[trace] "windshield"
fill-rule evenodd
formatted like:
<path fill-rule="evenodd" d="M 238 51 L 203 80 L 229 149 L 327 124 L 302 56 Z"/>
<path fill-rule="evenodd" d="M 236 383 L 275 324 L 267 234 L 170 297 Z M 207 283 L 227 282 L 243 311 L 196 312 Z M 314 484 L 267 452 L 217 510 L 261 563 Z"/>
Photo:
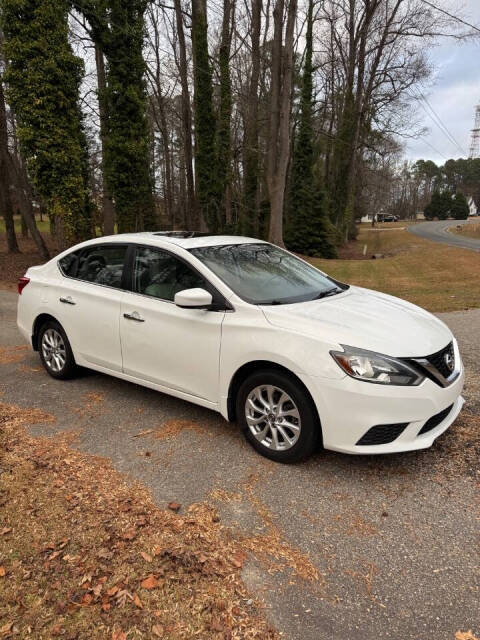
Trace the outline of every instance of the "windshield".
<path fill-rule="evenodd" d="M 347 287 L 338 283 L 315 268 L 292 255 L 272 245 L 264 243 L 248 243 L 242 244 L 193 248 L 189 251 L 201 261 L 233 290 L 239 297 L 253 304 L 283 304 L 307 301 L 341 292 Z"/>

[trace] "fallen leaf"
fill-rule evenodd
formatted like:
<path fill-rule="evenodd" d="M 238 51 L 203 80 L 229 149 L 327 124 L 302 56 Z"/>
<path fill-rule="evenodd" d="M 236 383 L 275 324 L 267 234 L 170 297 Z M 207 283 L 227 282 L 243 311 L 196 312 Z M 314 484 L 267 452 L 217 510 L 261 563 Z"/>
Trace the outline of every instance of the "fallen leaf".
<path fill-rule="evenodd" d="M 465 632 L 459 631 L 456 632 L 455 637 L 456 640 L 480 640 L 475 636 L 473 635 L 472 630 L 469 630 Z"/>
<path fill-rule="evenodd" d="M 231 557 L 231 561 L 234 566 L 238 568 L 241 568 L 245 559 L 245 555 L 242 553 L 237 552 L 239 553 L 233 553 Z"/>
<path fill-rule="evenodd" d="M 4 577 L 6 575 L 6 571 L 4 567 L 2 566 L 0 566 L 0 577 Z"/>
<path fill-rule="evenodd" d="M 118 591 L 116 595 L 115 596 L 117 603 L 118 607 L 124 607 L 127 601 L 127 599 L 134 600 L 133 596 L 125 589 Z"/>
<path fill-rule="evenodd" d="M 178 502 L 172 501 L 168 504 L 168 508 L 173 511 L 176 512 L 178 512 L 181 507 L 181 506 Z"/>
<path fill-rule="evenodd" d="M 154 625 L 152 628 L 152 633 L 153 633 L 158 637 L 163 637 L 164 633 L 163 631 L 163 627 L 159 625 Z"/>
<path fill-rule="evenodd" d="M 12 531 L 12 528 L 10 527 L 4 527 L 4 528 L 0 530 L 0 535 L 5 535 Z"/>
<path fill-rule="evenodd" d="M 141 552 L 141 555 L 145 561 L 150 562 L 152 562 L 152 556 L 151 556 L 145 552 Z"/>
<path fill-rule="evenodd" d="M 125 540 L 132 540 L 136 538 L 137 534 L 137 532 L 132 529 L 123 534 L 122 537 Z"/>
<path fill-rule="evenodd" d="M 121 630 L 117 630 L 112 632 L 112 640 L 126 640 L 127 638 L 126 634 L 122 631 Z"/>
<path fill-rule="evenodd" d="M 157 556 L 161 554 L 163 550 L 161 546 L 160 545 L 157 545 L 153 548 L 152 552 L 154 556 Z"/>
<path fill-rule="evenodd" d="M 141 609 L 143 609 L 143 605 L 138 595 L 136 593 L 134 597 L 134 602 L 137 607 Z"/>
<path fill-rule="evenodd" d="M 3 635 L 9 634 L 13 627 L 13 622 L 8 622 L 0 628 L 0 633 Z"/>
<path fill-rule="evenodd" d="M 148 590 L 156 588 L 159 586 L 159 583 L 155 576 L 151 575 L 142 581 L 141 585 L 143 588 Z"/>

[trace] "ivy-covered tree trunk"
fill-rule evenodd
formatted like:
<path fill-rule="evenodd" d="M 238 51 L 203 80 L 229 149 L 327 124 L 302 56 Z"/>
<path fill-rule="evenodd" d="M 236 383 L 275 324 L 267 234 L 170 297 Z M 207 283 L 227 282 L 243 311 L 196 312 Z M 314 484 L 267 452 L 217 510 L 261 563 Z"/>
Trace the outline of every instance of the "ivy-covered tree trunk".
<path fill-rule="evenodd" d="M 147 3 L 143 0 L 109 0 L 107 14 L 108 24 L 101 35 L 103 42 L 103 49 L 107 59 L 107 84 L 105 95 L 108 114 L 105 141 L 105 166 L 107 182 L 111 189 L 114 200 L 119 233 L 155 229 L 157 225 L 152 187 L 153 183 L 150 171 L 149 142 L 150 133 L 146 116 L 146 105 L 145 64 L 142 51 L 144 36 L 144 13 Z"/>
<path fill-rule="evenodd" d="M 4 53 L 9 62 L 5 77 L 8 87 L 8 98 L 15 110 L 18 121 L 18 137 L 26 159 L 30 176 L 38 194 L 45 204 L 54 227 L 58 248 L 62 249 L 90 236 L 91 230 L 91 208 L 88 187 L 88 169 L 85 138 L 78 98 L 83 69 L 82 61 L 74 55 L 68 40 L 68 18 L 69 3 L 64 0 L 23 0 L 20 9 L 18 0 L 2 0 L 2 25 L 5 36 Z"/>
<path fill-rule="evenodd" d="M 106 88 L 107 86 L 103 51 L 98 41 L 95 45 L 95 54 L 97 78 L 98 103 L 99 107 L 99 122 L 100 126 L 99 130 L 102 152 L 101 168 L 103 181 L 102 205 L 103 223 L 103 231 L 104 235 L 110 235 L 114 233 L 115 217 L 115 211 L 106 169 L 105 149 L 108 121 L 108 114 L 106 98 Z"/>
<path fill-rule="evenodd" d="M 220 99 L 217 129 L 217 174 L 219 187 L 220 205 L 221 209 L 220 213 L 219 232 L 224 230 L 231 217 L 228 210 L 230 205 L 228 194 L 231 181 L 231 129 L 232 95 L 230 71 L 231 28 L 232 12 L 232 0 L 224 0 L 223 9 L 222 29 L 219 56 L 220 90 Z"/>
<path fill-rule="evenodd" d="M 210 231 L 214 233 L 218 231 L 220 227 L 219 184 L 215 169 L 216 165 L 215 133 L 216 127 L 212 96 L 212 75 L 208 52 L 206 0 L 192 0 L 192 34 L 194 89 L 195 154 L 196 197 L 200 212 Z"/>
<path fill-rule="evenodd" d="M 258 227 L 258 196 L 259 173 L 258 124 L 258 89 L 260 73 L 260 40 L 261 22 L 262 0 L 252 0 L 251 21 L 251 66 L 245 127 L 244 148 L 244 181 L 245 203 L 244 211 L 241 217 L 241 232 L 246 235 L 253 235 Z"/>
<path fill-rule="evenodd" d="M 307 255 L 323 257 L 334 257 L 336 253 L 332 240 L 332 230 L 325 210 L 323 194 L 316 183 L 313 170 L 314 162 L 314 151 L 313 140 L 314 136 L 312 116 L 313 108 L 313 0 L 309 0 L 307 19 L 306 41 L 300 107 L 300 120 L 298 133 L 295 143 L 292 165 L 292 175 L 290 191 L 288 224 L 286 231 L 286 246 L 293 251 Z"/>

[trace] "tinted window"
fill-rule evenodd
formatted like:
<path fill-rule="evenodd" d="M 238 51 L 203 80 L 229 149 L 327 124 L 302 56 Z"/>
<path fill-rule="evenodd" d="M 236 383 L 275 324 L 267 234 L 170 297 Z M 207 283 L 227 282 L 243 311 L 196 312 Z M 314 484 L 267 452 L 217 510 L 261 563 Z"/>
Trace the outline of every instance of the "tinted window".
<path fill-rule="evenodd" d="M 77 252 L 72 252 L 62 258 L 59 262 L 60 267 L 63 274 L 70 277 L 75 277 L 78 264 L 79 251 L 75 251 Z"/>
<path fill-rule="evenodd" d="M 158 249 L 141 247 L 137 249 L 134 266 L 134 290 L 135 292 L 169 301 L 173 301 L 176 293 L 183 290 L 198 287 L 203 288 L 207 286 L 205 280 L 183 262 L 170 254 Z"/>
<path fill-rule="evenodd" d="M 65 275 L 85 281 L 112 287 L 117 288 L 121 288 L 123 268 L 127 249 L 126 245 L 113 245 L 103 245 L 93 246 L 67 255 L 59 261 L 62 271 Z"/>
<path fill-rule="evenodd" d="M 240 297 L 254 304 L 283 304 L 310 300 L 320 297 L 327 292 L 341 292 L 347 286 L 339 285 L 315 268 L 292 255 L 272 245 L 265 243 L 249 243 L 245 244 L 193 248 L 189 251 L 199 259 L 231 288 Z"/>

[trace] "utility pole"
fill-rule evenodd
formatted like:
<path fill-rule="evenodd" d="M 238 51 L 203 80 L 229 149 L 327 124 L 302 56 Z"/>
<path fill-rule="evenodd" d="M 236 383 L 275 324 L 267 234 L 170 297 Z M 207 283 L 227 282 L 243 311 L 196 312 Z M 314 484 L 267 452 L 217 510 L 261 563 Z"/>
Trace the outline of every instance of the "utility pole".
<path fill-rule="evenodd" d="M 471 142 L 469 156 L 472 159 L 480 157 L 480 104 L 476 105 L 475 118 L 475 122 L 473 130 L 472 128 Z"/>

